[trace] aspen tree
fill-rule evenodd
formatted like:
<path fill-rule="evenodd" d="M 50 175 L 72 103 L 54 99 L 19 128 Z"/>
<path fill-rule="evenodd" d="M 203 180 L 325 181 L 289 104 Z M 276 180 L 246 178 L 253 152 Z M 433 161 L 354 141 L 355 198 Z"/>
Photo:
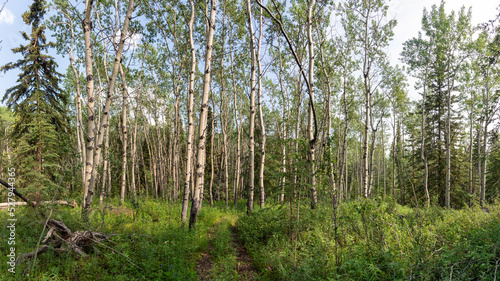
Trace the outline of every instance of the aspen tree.
<path fill-rule="evenodd" d="M 265 148 L 266 144 L 266 132 L 262 108 L 262 71 L 260 55 L 261 49 L 261 43 L 263 35 L 263 25 L 262 8 L 260 8 L 260 13 L 259 22 L 260 26 L 256 57 L 258 74 L 258 104 L 260 125 L 262 138 L 261 145 L 261 157 L 259 173 L 259 178 L 260 200 L 260 207 L 263 208 L 265 203 L 264 173 L 265 166 L 266 150 Z"/>
<path fill-rule="evenodd" d="M 208 19 L 207 32 L 207 37 L 205 60 L 205 64 L 203 86 L 203 93 L 201 107 L 199 126 L 199 136 L 196 169 L 196 181 L 194 191 L 189 224 L 189 229 L 195 229 L 196 227 L 197 216 L 201 205 L 200 200 L 201 196 L 200 194 L 203 188 L 204 182 L 204 174 L 206 158 L 205 150 L 208 109 L 208 102 L 211 78 L 211 65 L 212 55 L 213 35 L 215 30 L 216 0 L 210 0 L 211 5 L 210 14 L 210 18 Z"/>
<path fill-rule="evenodd" d="M 283 24 L 261 1 L 256 0 L 256 3 L 265 10 L 272 19 L 278 26 L 286 41 L 297 65 L 304 80 L 307 86 L 309 98 L 308 139 L 309 137 L 309 157 L 308 162 L 311 176 L 310 180 L 311 200 L 311 208 L 315 209 L 317 204 L 315 160 L 315 147 L 316 145 L 318 132 L 317 119 L 314 103 L 314 85 L 312 80 L 314 76 L 314 44 L 312 34 L 312 11 L 315 4 L 315 0 L 308 1 L 308 20 L 307 31 L 309 50 L 309 74 L 307 75 L 287 33 L 284 28 Z M 277 10 L 279 17 L 282 18 L 280 11 Z"/>
<path fill-rule="evenodd" d="M 122 82 L 122 98 L 123 102 L 122 107 L 122 133 L 123 137 L 122 142 L 122 171 L 121 175 L 120 196 L 120 201 L 123 205 L 125 198 L 126 186 L 127 164 L 127 148 L 128 144 L 127 113 L 127 97 L 128 95 L 126 79 L 124 71 L 122 66 L 120 63 L 119 69 Z"/>
<path fill-rule="evenodd" d="M 237 91 L 236 82 L 234 74 L 234 64 L 233 49 L 232 47 L 234 43 L 230 42 L 230 52 L 231 66 L 231 70 L 233 89 L 233 101 L 235 117 L 235 122 L 237 133 L 236 159 L 235 178 L 235 182 L 233 190 L 234 196 L 234 203 L 235 209 L 237 206 L 238 198 L 238 194 L 240 180 L 241 162 L 241 127 L 240 129 L 241 123 L 241 118 L 239 110 L 238 111 L 237 94 L 236 96 Z"/>
<path fill-rule="evenodd" d="M 94 148 L 95 134 L 96 129 L 94 108 L 95 104 L 94 83 L 92 65 L 92 56 L 91 33 L 92 30 L 91 15 L 93 0 L 86 0 L 85 5 L 85 17 L 83 21 L 85 48 L 85 56 L 87 83 L 87 87 L 88 99 L 87 104 L 88 108 L 87 137 L 87 148 L 86 179 L 84 183 L 84 189 L 83 218 L 87 221 L 90 215 L 92 202 L 97 174 L 97 167 L 99 167 L 101 159 L 101 148 L 104 136 L 103 129 L 109 126 L 109 112 L 111 104 L 111 95 L 114 91 L 115 84 L 118 73 L 125 41 L 128 34 L 128 27 L 131 19 L 131 15 L 134 9 L 134 0 L 129 0 L 127 12 L 121 32 L 120 39 L 116 52 L 116 56 L 112 73 L 107 89 L 107 93 L 105 105 L 103 111 L 104 116 L 101 120 L 98 130 L 97 144 Z"/>
<path fill-rule="evenodd" d="M 252 9 L 250 0 L 247 0 L 247 10 L 248 26 L 250 42 L 251 65 L 250 88 L 250 109 L 249 132 L 249 166 L 250 172 L 248 190 L 247 213 L 251 213 L 253 210 L 254 189 L 255 175 L 255 142 L 254 138 L 255 124 L 255 89 L 256 85 L 255 81 L 256 69 L 256 58 L 254 38 L 253 20 L 252 13 Z"/>
<path fill-rule="evenodd" d="M 194 47 L 193 30 L 194 26 L 195 14 L 194 0 L 190 0 L 191 11 L 189 23 L 188 25 L 189 29 L 189 40 L 191 56 L 191 66 L 189 78 L 188 95 L 188 131 L 186 153 L 186 167 L 184 188 L 184 192 L 181 216 L 181 220 L 184 225 L 188 217 L 187 216 L 188 202 L 189 198 L 192 167 L 193 150 L 194 128 L 193 114 L 194 100 L 194 82 L 196 66 L 196 52 Z"/>

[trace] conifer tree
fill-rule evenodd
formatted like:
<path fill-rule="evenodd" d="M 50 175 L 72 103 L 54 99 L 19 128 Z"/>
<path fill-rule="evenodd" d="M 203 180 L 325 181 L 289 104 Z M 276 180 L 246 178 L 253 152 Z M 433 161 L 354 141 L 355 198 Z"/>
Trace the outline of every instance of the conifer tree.
<path fill-rule="evenodd" d="M 60 160 L 67 142 L 64 137 L 68 132 L 69 128 L 67 113 L 67 107 L 68 99 L 67 94 L 60 89 L 58 85 L 61 74 L 56 71 L 57 65 L 52 57 L 44 53 L 56 44 L 46 41 L 45 32 L 46 27 L 42 21 L 47 8 L 45 0 L 35 0 L 28 10 L 23 15 L 24 22 L 32 27 L 31 34 L 21 33 L 27 44 L 12 49 L 13 52 L 23 54 L 23 58 L 2 66 L 0 70 L 5 72 L 16 68 L 20 70 L 16 85 L 6 90 L 2 100 L 15 114 L 15 119 L 11 132 L 11 139 L 15 144 L 13 153 L 18 177 L 17 181 L 20 187 L 26 187 L 30 193 L 34 192 L 36 196 L 42 196 L 58 186 L 57 181 L 61 169 Z"/>

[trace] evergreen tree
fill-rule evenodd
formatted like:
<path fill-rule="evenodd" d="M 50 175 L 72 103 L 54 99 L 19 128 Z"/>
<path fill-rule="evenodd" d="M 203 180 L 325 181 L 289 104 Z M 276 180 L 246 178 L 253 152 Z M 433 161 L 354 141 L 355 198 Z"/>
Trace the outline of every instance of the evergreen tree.
<path fill-rule="evenodd" d="M 14 160 L 18 176 L 18 186 L 28 188 L 28 192 L 40 197 L 58 186 L 56 180 L 60 174 L 61 166 L 61 157 L 64 152 L 64 143 L 68 143 L 65 137 L 68 133 L 69 127 L 67 115 L 68 96 L 58 86 L 60 75 L 56 70 L 57 65 L 52 57 L 44 53 L 56 44 L 46 41 L 45 32 L 46 27 L 42 21 L 47 8 L 45 0 L 34 0 L 28 11 L 23 14 L 23 21 L 32 27 L 31 35 L 22 31 L 23 38 L 29 42 L 11 50 L 15 53 L 21 53 L 23 58 L 13 63 L 8 63 L 0 68 L 4 72 L 16 68 L 20 70 L 16 85 L 6 90 L 5 94 L 2 100 L 15 114 L 15 120 L 11 132 L 11 138 L 14 144 Z"/>

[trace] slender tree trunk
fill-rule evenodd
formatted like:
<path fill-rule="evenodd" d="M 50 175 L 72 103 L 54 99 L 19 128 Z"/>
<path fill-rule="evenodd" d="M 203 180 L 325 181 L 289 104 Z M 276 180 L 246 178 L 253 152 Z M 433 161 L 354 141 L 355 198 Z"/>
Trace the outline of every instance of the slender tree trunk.
<path fill-rule="evenodd" d="M 383 196 L 385 199 L 386 195 L 386 168 L 385 145 L 385 141 L 384 130 L 385 132 L 384 126 L 384 122 L 382 122 L 382 154 L 383 160 L 382 158 L 383 172 Z"/>
<path fill-rule="evenodd" d="M 302 97 L 301 93 L 302 79 L 302 75 L 301 77 L 299 73 L 299 77 L 297 87 L 297 92 L 298 98 L 297 107 L 296 105 L 297 111 L 295 129 L 295 151 L 296 155 L 299 155 L 299 142 L 301 113 Z M 290 165 L 294 167 L 294 175 L 292 184 L 293 188 L 293 193 L 292 197 L 295 197 L 297 192 L 298 187 L 297 185 L 298 179 L 298 175 L 299 167 L 296 166 L 298 165 L 293 165 L 294 163 L 293 158 L 291 158 Z"/>
<path fill-rule="evenodd" d="M 69 15 L 64 10 L 62 11 L 68 20 L 70 26 L 71 38 L 71 44 L 69 52 L 70 62 L 71 67 L 75 78 L 75 86 L 76 90 L 75 103 L 77 111 L 76 120 L 76 129 L 78 149 L 78 153 L 80 156 L 80 160 L 83 165 L 81 170 L 82 176 L 82 185 L 85 181 L 86 158 L 85 137 L 84 139 L 83 124 L 82 110 L 81 103 L 82 103 L 81 98 L 80 87 L 79 72 L 75 66 L 74 61 L 74 37 L 75 39 L 73 21 Z"/>
<path fill-rule="evenodd" d="M 126 185 L 127 163 L 127 148 L 128 144 L 127 115 L 127 96 L 128 96 L 126 80 L 122 65 L 120 65 L 120 73 L 122 81 L 122 96 L 123 100 L 122 117 L 122 133 L 123 137 L 122 142 L 122 169 L 121 180 L 120 199 L 120 203 L 123 204 L 125 199 Z"/>
<path fill-rule="evenodd" d="M 235 208 L 237 207 L 238 197 L 239 184 L 240 180 L 241 160 L 241 127 L 240 129 L 241 121 L 240 123 L 241 118 L 238 109 L 237 97 L 236 92 L 237 87 L 236 86 L 236 81 L 234 75 L 234 63 L 232 43 L 230 43 L 229 48 L 230 46 L 231 70 L 233 89 L 233 97 L 234 105 L 235 121 L 237 132 L 236 160 L 235 178 L 234 193 L 234 204 Z"/>
<path fill-rule="evenodd" d="M 201 205 L 200 202 L 201 195 L 200 194 L 203 188 L 204 182 L 204 174 L 206 158 L 205 150 L 208 109 L 208 103 L 211 78 L 211 67 L 212 53 L 213 35 L 215 30 L 216 0 L 210 0 L 211 4 L 210 18 L 208 22 L 207 31 L 207 38 L 204 76 L 203 93 L 199 123 L 199 136 L 196 171 L 196 180 L 191 208 L 191 212 L 189 224 L 190 229 L 195 229 L 196 227 L 197 216 Z"/>
<path fill-rule="evenodd" d="M 83 208 L 89 215 L 90 211 L 90 205 L 87 201 L 91 181 L 91 177 L 94 166 L 94 158 L 95 126 L 95 116 L 94 112 L 95 108 L 94 78 L 93 72 L 92 49 L 92 42 L 91 38 L 92 28 L 92 22 L 91 18 L 92 12 L 93 0 L 86 0 L 84 13 L 85 17 L 83 21 L 85 51 L 86 77 L 87 82 L 86 89 L 88 98 L 87 103 L 88 112 L 87 113 L 87 127 L 86 150 L 87 160 L 85 164 L 85 179 L 83 183 L 84 190 L 83 201 Z M 91 202 L 92 195 L 90 195 L 90 204 Z"/>
<path fill-rule="evenodd" d="M 474 175 L 473 154 L 473 145 L 474 147 L 473 140 L 474 115 L 473 113 L 475 100 L 474 102 L 474 93 L 471 89 L 471 100 L 469 117 L 470 117 L 469 141 L 469 192 L 470 196 L 469 203 L 469 207 L 473 207 L 473 199 L 472 197 L 474 193 Z"/>
<path fill-rule="evenodd" d="M 191 55 L 191 65 L 189 82 L 188 95 L 188 132 L 186 154 L 186 168 L 184 188 L 184 192 L 181 216 L 181 220 L 184 225 L 187 219 L 187 212 L 189 200 L 190 187 L 192 168 L 191 164 L 193 156 L 194 122 L 193 118 L 194 96 L 194 82 L 196 66 L 196 52 L 194 46 L 193 32 L 195 16 L 195 11 L 194 0 L 190 0 L 191 12 L 189 24 L 189 40 Z"/>
<path fill-rule="evenodd" d="M 327 121 L 327 141 L 330 143 L 332 124 L 332 119 L 330 109 L 331 98 L 332 92 L 329 76 L 326 70 L 326 65 L 324 57 L 323 49 L 319 47 L 320 55 L 320 59 L 322 67 L 322 70 L 326 80 L 327 91 L 326 96 L 327 94 L 327 100 L 325 108 L 326 115 Z M 329 166 L 329 184 L 332 188 L 332 193 L 333 207 L 336 208 L 338 200 L 338 192 L 337 187 L 336 180 L 334 176 L 334 169 L 335 169 L 333 161 L 330 161 Z M 328 145 L 329 151 L 327 152 L 330 156 L 333 154 L 331 145 Z M 337 150 L 339 153 L 340 149 L 340 145 Z M 337 154 L 337 164 L 339 158 Z M 340 132 L 340 125 L 339 130 Z M 340 143 L 340 137 L 339 140 Z"/>
<path fill-rule="evenodd" d="M 484 108 L 484 112 L 485 112 L 483 117 L 484 121 L 484 128 L 482 150 L 479 155 L 479 159 L 482 163 L 482 168 L 480 171 L 480 206 L 483 207 L 485 200 L 486 183 L 487 161 L 487 155 L 488 133 L 488 126 L 490 122 L 490 117 L 489 113 L 490 109 L 490 104 L 489 106 L 490 99 L 489 70 L 487 70 L 485 80 L 486 80 L 485 95 L 483 100 Z M 481 150 L 481 146 L 479 145 L 479 146 Z"/>
<path fill-rule="evenodd" d="M 250 0 L 247 0 L 247 7 L 248 23 L 250 42 L 251 64 L 251 78 L 250 101 L 250 110 L 249 133 L 249 164 L 250 174 L 248 192 L 247 213 L 251 213 L 253 210 L 254 188 L 255 176 L 255 142 L 254 138 L 255 116 L 255 86 L 256 59 L 254 39 L 253 21 L 252 14 L 251 4 Z"/>
<path fill-rule="evenodd" d="M 109 127 L 105 129 L 106 131 L 106 137 L 104 149 L 104 155 L 103 174 L 102 183 L 100 197 L 99 203 L 102 207 L 103 201 L 106 196 L 106 189 L 105 189 L 107 178 L 109 166 L 109 150 L 108 152 L 109 144 Z M 109 197 L 110 196 L 110 192 L 108 192 L 107 196 Z"/>
<path fill-rule="evenodd" d="M 348 62 L 347 55 L 344 63 L 343 84 L 342 104 L 344 116 L 344 124 L 343 131 L 341 139 L 342 139 L 340 152 L 339 176 L 340 174 L 340 189 L 342 190 L 344 172 L 343 169 L 344 165 L 346 167 L 345 172 L 345 179 L 347 182 L 347 159 L 346 161 L 347 155 L 347 133 L 349 122 L 349 115 L 347 102 L 348 78 Z M 347 185 L 344 185 L 345 193 L 347 197 Z"/>
<path fill-rule="evenodd" d="M 283 176 L 281 182 L 281 192 L 279 201 L 284 202 L 285 198 L 285 193 L 286 171 L 287 173 L 286 164 L 287 166 L 286 159 L 287 156 L 286 151 L 287 142 L 288 128 L 288 124 L 286 114 L 288 112 L 287 101 L 287 93 L 285 92 L 285 88 L 283 84 L 283 73 L 282 75 L 283 68 L 281 50 L 281 41 L 278 36 L 278 45 L 279 67 L 279 78 L 280 88 L 282 96 L 283 107 L 282 111 L 283 133 L 282 158 L 282 167 Z"/>
<path fill-rule="evenodd" d="M 83 215 L 83 220 L 88 221 L 90 215 L 96 177 L 97 177 L 97 167 L 99 167 L 101 159 L 101 149 L 104 135 L 102 131 L 104 127 L 107 127 L 109 123 L 109 113 L 111 102 L 111 93 L 113 93 L 117 75 L 121 61 L 122 52 L 124 47 L 125 39 L 128 33 L 128 27 L 131 19 L 131 15 L 134 9 L 134 0 L 129 0 L 127 13 L 124 24 L 122 28 L 119 44 L 116 53 L 116 57 L 110 81 L 108 85 L 106 101 L 103 112 L 104 117 L 102 119 L 98 131 L 97 144 L 94 149 L 95 134 L 94 109 L 94 87 L 92 67 L 91 29 L 91 16 L 92 0 L 86 0 L 85 11 L 85 18 L 83 23 L 84 29 L 85 48 L 87 83 L 88 103 L 87 101 L 88 111 L 87 140 L 88 144 L 87 147 L 86 180 L 84 184 L 84 199 L 83 208 L 85 211 Z"/>
<path fill-rule="evenodd" d="M 221 60 L 220 62 L 221 66 L 220 77 L 220 84 L 221 88 L 220 93 L 220 111 L 221 109 L 220 116 L 221 130 L 223 138 L 222 141 L 222 146 L 223 152 L 222 156 L 224 165 L 223 165 L 222 169 L 224 172 L 224 184 L 225 202 L 225 206 L 228 207 L 229 203 L 229 191 L 228 160 L 228 156 L 229 152 L 227 140 L 228 114 L 227 105 L 225 99 L 225 93 L 224 62 L 224 56 L 221 56 Z M 222 25 L 223 23 L 222 42 L 221 46 L 222 48 L 222 53 L 225 54 L 226 27 L 225 22 L 225 0 L 223 3 L 223 12 Z"/>
<path fill-rule="evenodd" d="M 215 168 L 214 161 L 214 133 L 214 120 L 212 117 L 211 124 L 212 129 L 211 132 L 211 140 L 210 145 L 211 143 L 210 151 L 211 171 L 209 186 L 209 194 L 210 206 L 213 206 L 213 185 Z M 219 198 L 216 200 L 219 201 Z M 200 196 L 203 196 L 203 192 L 202 195 Z"/>
<path fill-rule="evenodd" d="M 369 164 L 368 153 L 369 133 L 368 135 L 371 113 L 371 90 L 370 71 L 371 63 L 369 55 L 369 32 L 370 10 L 370 6 L 369 4 L 365 20 L 365 30 L 363 35 L 364 37 L 364 49 L 363 72 L 365 92 L 365 123 L 364 132 L 363 155 L 363 195 L 366 199 L 368 196 L 369 174 Z"/>
<path fill-rule="evenodd" d="M 392 191 L 393 199 L 396 200 L 396 187 L 395 189 L 396 181 L 395 169 L 396 161 L 396 116 L 394 108 L 393 110 L 393 123 L 394 121 L 393 128 L 393 139 L 392 152 L 393 156 L 392 167 Z"/>
<path fill-rule="evenodd" d="M 367 196 L 371 198 L 372 194 L 372 190 L 374 175 L 373 176 L 374 171 L 373 167 L 374 157 L 376 134 L 378 127 L 378 123 L 375 129 L 372 125 L 371 143 L 369 158 L 369 179 Z M 382 121 L 381 118 L 379 124 Z"/>
<path fill-rule="evenodd" d="M 135 170 L 136 172 L 137 158 L 137 137 L 138 119 L 137 108 L 136 106 L 135 113 L 135 119 L 134 128 L 133 139 L 131 159 L 132 161 L 131 169 L 132 191 L 134 195 L 134 199 L 137 199 L 137 194 L 136 179 Z M 139 93 L 135 101 L 139 102 Z M 138 180 L 140 180 L 139 177 Z M 139 92 L 140 94 L 140 89 Z"/>
<path fill-rule="evenodd" d="M 428 163 L 425 151 L 425 129 L 426 115 L 425 110 L 426 96 L 427 76 L 425 76 L 423 88 L 422 112 L 421 135 L 421 159 L 424 164 L 424 177 L 423 182 L 426 198 L 426 206 L 430 208 L 430 197 L 428 187 L 428 176 L 429 172 L 428 167 Z M 428 74 L 423 74 L 426 75 Z"/>
<path fill-rule="evenodd" d="M 260 207 L 263 208 L 265 203 L 264 171 L 265 167 L 266 149 L 265 150 L 266 142 L 266 132 L 265 125 L 263 117 L 262 102 L 262 73 L 260 55 L 261 47 L 261 43 L 263 35 L 263 25 L 262 8 L 260 8 L 260 19 L 259 17 L 260 27 L 259 35 L 256 58 L 258 73 L 258 105 L 260 125 L 262 138 L 261 145 L 261 157 L 259 173 L 259 178 L 260 200 Z"/>
<path fill-rule="evenodd" d="M 315 156 L 316 134 L 314 110 L 314 44 L 312 32 L 312 13 L 316 0 L 310 0 L 308 6 L 308 27 L 307 31 L 309 51 L 309 87 L 310 99 L 309 108 L 308 129 L 310 145 L 309 151 L 309 155 L 311 179 L 310 185 L 311 193 L 311 209 L 316 209 L 317 205 L 316 178 L 316 161 Z"/>
<path fill-rule="evenodd" d="M 135 173 L 137 154 L 137 139 L 138 117 L 138 104 L 140 101 L 140 96 L 141 92 L 140 87 L 142 77 L 144 62 L 144 58 L 143 56 L 143 61 L 141 67 L 141 71 L 136 88 L 137 93 L 136 96 L 136 104 L 134 116 L 135 117 L 133 137 L 133 141 L 131 150 L 131 158 L 132 162 L 131 167 L 131 182 L 132 192 L 135 200 L 137 200 L 137 195 L 136 180 Z"/>
<path fill-rule="evenodd" d="M 451 89 L 452 88 L 448 89 L 447 100 L 447 111 L 446 134 L 446 171 L 445 194 L 445 205 L 448 210 L 450 209 L 450 184 L 451 164 L 450 160 L 451 156 L 451 144 L 450 140 L 451 130 L 450 132 L 451 126 L 450 127 L 451 119 Z"/>

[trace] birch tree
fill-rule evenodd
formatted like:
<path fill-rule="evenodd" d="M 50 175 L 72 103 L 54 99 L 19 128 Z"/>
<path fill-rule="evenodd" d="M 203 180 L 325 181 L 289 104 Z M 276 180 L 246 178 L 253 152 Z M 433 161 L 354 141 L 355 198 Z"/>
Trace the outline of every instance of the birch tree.
<path fill-rule="evenodd" d="M 205 149 L 208 111 L 208 103 L 211 79 L 211 62 L 212 58 L 213 36 L 215 29 L 215 21 L 217 0 L 210 0 L 210 15 L 208 21 L 207 27 L 205 63 L 203 83 L 203 94 L 201 104 L 201 110 L 200 115 L 197 159 L 196 166 L 196 179 L 191 209 L 189 224 L 189 229 L 195 229 L 196 225 L 197 217 L 201 204 L 200 200 L 201 196 L 201 191 L 203 190 L 205 165 L 206 159 Z"/>
<path fill-rule="evenodd" d="M 92 24 L 91 16 L 92 12 L 93 0 L 86 0 L 85 5 L 85 17 L 83 21 L 85 48 L 85 57 L 87 84 L 87 91 L 88 95 L 87 102 L 88 109 L 87 116 L 87 149 L 86 154 L 87 158 L 86 167 L 86 175 L 84 185 L 84 202 L 82 207 L 84 211 L 83 216 L 84 220 L 88 220 L 91 211 L 91 207 L 94 191 L 97 174 L 97 167 L 99 167 L 101 159 L 101 148 L 103 141 L 104 134 L 103 129 L 109 125 L 109 112 L 111 104 L 111 96 L 114 91 L 115 84 L 118 73 L 125 41 L 128 34 L 128 29 L 130 22 L 132 13 L 134 9 L 134 0 L 129 0 L 127 11 L 116 52 L 115 60 L 112 72 L 106 93 L 106 100 L 103 112 L 103 117 L 98 127 L 96 128 L 95 117 L 95 106 L 94 83 L 92 64 L 92 44 L 91 40 Z M 94 141 L 96 141 L 96 145 L 94 148 Z M 97 128 L 97 138 L 96 140 L 96 130 Z"/>
<path fill-rule="evenodd" d="M 192 163 L 193 154 L 194 124 L 193 118 L 194 96 L 194 84 L 196 65 L 196 53 L 194 45 L 193 34 L 195 15 L 195 11 L 194 0 L 190 0 L 190 4 L 191 10 L 190 19 L 188 24 L 189 32 L 189 40 L 191 56 L 191 66 L 189 74 L 188 103 L 188 109 L 187 113 L 188 117 L 188 132 L 186 148 L 186 167 L 184 189 L 184 194 L 182 206 L 181 219 L 182 223 L 185 223 L 187 219 L 187 214 L 188 204 L 190 189 L 190 183 L 191 179 L 192 169 L 191 163 Z"/>

